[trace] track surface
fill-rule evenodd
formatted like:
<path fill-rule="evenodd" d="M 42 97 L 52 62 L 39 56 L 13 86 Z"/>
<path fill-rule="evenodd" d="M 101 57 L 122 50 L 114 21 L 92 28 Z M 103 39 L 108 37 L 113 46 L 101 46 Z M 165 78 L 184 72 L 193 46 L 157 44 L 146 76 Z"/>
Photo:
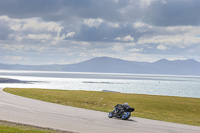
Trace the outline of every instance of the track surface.
<path fill-rule="evenodd" d="M 2 88 L 0 88 L 0 120 L 5 120 L 15 122 L 43 127 L 46 127 L 63 130 L 84 133 L 113 133 L 111 132 L 120 133 L 134 133 L 132 132 L 139 133 L 200 133 L 200 126 L 191 126 L 182 124 L 178 124 L 167 122 L 153 120 L 131 117 L 128 121 L 113 118 L 111 119 L 107 118 L 108 113 L 102 112 L 83 109 L 72 107 L 55 104 L 45 102 L 22 97 L 10 94 L 2 91 Z"/>

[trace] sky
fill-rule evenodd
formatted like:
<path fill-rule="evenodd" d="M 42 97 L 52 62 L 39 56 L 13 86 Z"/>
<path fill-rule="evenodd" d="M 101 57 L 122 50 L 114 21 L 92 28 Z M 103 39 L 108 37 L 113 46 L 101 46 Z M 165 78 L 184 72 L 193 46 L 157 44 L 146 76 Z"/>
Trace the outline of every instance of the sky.
<path fill-rule="evenodd" d="M 37 65 L 46 64 L 68 64 L 75 63 L 91 59 L 97 57 L 103 57 L 103 56 L 133 61 L 142 61 L 153 62 L 164 58 L 170 60 L 177 60 L 194 59 L 200 62 L 200 0 L 0 0 L 0 63 Z"/>

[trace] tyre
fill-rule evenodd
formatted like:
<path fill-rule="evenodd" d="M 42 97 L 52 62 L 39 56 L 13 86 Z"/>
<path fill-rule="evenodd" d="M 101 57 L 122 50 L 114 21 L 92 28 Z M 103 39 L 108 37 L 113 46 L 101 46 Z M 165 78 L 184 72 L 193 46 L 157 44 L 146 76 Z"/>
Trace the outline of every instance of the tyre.
<path fill-rule="evenodd" d="M 126 120 L 130 118 L 131 114 L 131 112 L 124 112 L 124 114 L 122 116 L 122 120 Z"/>
<path fill-rule="evenodd" d="M 111 118 L 115 115 L 113 114 L 114 112 L 113 111 L 109 113 L 108 116 L 110 118 Z"/>

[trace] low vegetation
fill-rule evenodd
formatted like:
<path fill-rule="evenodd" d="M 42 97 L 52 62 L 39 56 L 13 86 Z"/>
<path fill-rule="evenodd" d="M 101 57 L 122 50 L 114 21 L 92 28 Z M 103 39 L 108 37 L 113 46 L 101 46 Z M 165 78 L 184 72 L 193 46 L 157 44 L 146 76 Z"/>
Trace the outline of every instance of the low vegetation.
<path fill-rule="evenodd" d="M 200 126 L 200 98 L 189 98 L 181 97 L 159 96 L 152 95 L 134 94 L 116 93 L 110 92 L 106 92 L 84 91 L 62 90 L 38 89 L 33 89 L 11 88 L 7 88 L 3 90 L 5 91 L 14 94 L 22 96 L 49 102 L 65 105 L 83 108 L 95 110 L 108 112 L 112 111 L 114 106 L 119 103 L 123 103 L 128 102 L 130 106 L 136 109 L 132 116 L 158 120 L 173 122 L 178 123 Z"/>
<path fill-rule="evenodd" d="M 64 131 L 50 129 L 44 128 L 33 126 L 26 125 L 18 123 L 11 122 L 5 121 L 0 120 L 0 133 L 64 133 Z"/>

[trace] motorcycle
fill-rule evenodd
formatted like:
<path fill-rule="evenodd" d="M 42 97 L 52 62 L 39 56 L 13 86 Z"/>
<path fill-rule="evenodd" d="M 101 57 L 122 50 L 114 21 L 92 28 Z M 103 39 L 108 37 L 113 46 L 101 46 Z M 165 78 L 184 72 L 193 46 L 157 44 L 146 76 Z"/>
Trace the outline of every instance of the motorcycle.
<path fill-rule="evenodd" d="M 135 109 L 130 107 L 129 105 L 128 107 L 118 108 L 118 111 L 115 110 L 109 113 L 108 116 L 110 118 L 114 117 L 119 118 L 121 118 L 123 120 L 128 120 L 130 118 L 131 114 L 131 111 L 132 113 Z"/>

